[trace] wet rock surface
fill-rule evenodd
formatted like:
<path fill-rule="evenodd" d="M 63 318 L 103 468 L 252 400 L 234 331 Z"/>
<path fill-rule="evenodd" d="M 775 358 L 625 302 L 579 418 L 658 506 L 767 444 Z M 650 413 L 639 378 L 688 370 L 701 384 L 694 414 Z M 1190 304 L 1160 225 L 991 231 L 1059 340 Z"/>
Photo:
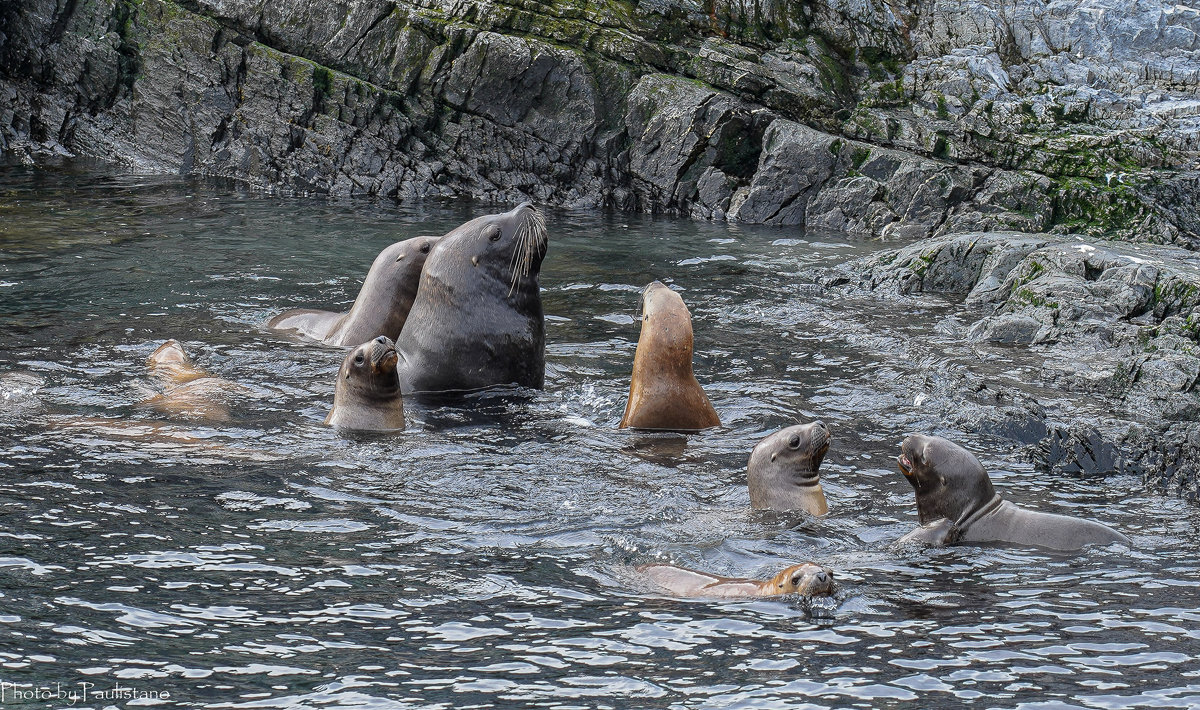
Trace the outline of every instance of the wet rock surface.
<path fill-rule="evenodd" d="M 948 416 L 959 418 L 962 425 L 1009 437 L 1026 445 L 1030 457 L 1060 471 L 1090 473 L 1136 473 L 1162 488 L 1197 499 L 1200 462 L 1200 259 L 1195 252 L 1170 247 L 1102 242 L 1075 235 L 984 233 L 957 234 L 925 240 L 851 263 L 822 276 L 823 285 L 837 289 L 861 289 L 900 298 L 942 297 L 958 304 L 956 324 L 979 358 L 1035 361 L 1037 377 L 1018 383 L 975 375 L 969 362 L 959 362 L 929 376 L 939 378 Z"/>
<path fill-rule="evenodd" d="M 744 4 L 657 2 L 552 3 L 467 1 L 226 3 L 213 0 L 104 0 L 94 3 L 23 0 L 0 7 L 0 148 L 27 162 L 50 162 L 63 155 L 96 157 L 148 170 L 232 177 L 267 188 L 411 199 L 445 196 L 673 213 L 701 218 L 921 237 L 976 230 L 1010 230 L 1116 236 L 1195 248 L 1200 244 L 1194 206 L 1200 145 L 1200 11 L 1167 2 L 942 0 Z"/>

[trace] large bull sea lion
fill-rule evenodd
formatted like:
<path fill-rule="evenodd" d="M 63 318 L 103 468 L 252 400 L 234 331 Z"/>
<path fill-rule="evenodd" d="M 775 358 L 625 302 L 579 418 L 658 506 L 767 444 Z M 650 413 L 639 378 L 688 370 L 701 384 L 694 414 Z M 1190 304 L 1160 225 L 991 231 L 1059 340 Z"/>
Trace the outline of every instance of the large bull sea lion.
<path fill-rule="evenodd" d="M 510 212 L 473 219 L 442 237 L 429 253 L 411 311 L 399 337 L 400 379 L 404 393 L 476 390 L 495 385 L 514 384 L 540 390 L 545 376 L 545 327 L 539 282 L 540 267 L 549 243 L 542 215 L 527 202 Z"/>
<path fill-rule="evenodd" d="M 1089 520 L 1027 510 L 1001 498 L 995 491 L 984 467 L 971 452 L 941 437 L 912 434 L 903 441 L 898 462 L 900 470 L 915 489 L 920 527 L 901 537 L 900 543 L 918 542 L 936 545 L 947 545 L 960 542 L 1003 543 L 1038 546 L 1063 551 L 1077 550 L 1089 544 L 1131 543 L 1124 535 L 1102 524 Z"/>
<path fill-rule="evenodd" d="M 372 264 L 354 303 L 347 312 L 341 313 L 320 310 L 300 309 L 289 310 L 271 319 L 266 326 L 272 329 L 297 332 L 305 337 L 331 345 L 346 346 L 356 345 L 381 334 L 395 340 L 402 329 L 413 304 L 424 263 L 438 237 L 420 236 L 392 244 L 381 251 Z"/>
<path fill-rule="evenodd" d="M 620 428 L 684 431 L 694 431 L 721 425 L 719 417 L 693 373 L 693 334 L 690 314 L 680 295 L 657 280 L 643 290 L 640 307 L 642 323 L 635 355 L 629 395 Z"/>

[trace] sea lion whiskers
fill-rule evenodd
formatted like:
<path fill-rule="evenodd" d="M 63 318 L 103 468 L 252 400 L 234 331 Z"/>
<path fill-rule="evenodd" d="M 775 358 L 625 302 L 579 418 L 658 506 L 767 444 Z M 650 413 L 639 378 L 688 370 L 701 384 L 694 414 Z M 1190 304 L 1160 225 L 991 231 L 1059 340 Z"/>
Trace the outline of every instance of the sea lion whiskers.
<path fill-rule="evenodd" d="M 530 275 L 533 261 L 537 251 L 544 247 L 548 239 L 544 217 L 534 206 L 526 204 L 523 211 L 523 218 L 515 230 L 514 239 L 515 243 L 510 262 L 511 275 L 509 297 L 514 293 L 519 282 Z"/>

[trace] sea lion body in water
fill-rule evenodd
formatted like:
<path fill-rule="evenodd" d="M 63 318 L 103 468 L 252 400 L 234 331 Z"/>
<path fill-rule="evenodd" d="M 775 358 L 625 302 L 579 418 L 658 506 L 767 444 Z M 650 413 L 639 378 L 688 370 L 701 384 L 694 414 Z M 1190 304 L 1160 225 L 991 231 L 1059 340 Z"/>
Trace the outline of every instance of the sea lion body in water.
<path fill-rule="evenodd" d="M 788 594 L 798 594 L 806 596 L 827 596 L 833 592 L 833 577 L 831 571 L 814 563 L 808 562 L 788 567 L 767 581 L 739 578 L 727 578 L 672 565 L 660 564 L 639 565 L 636 569 L 644 574 L 658 586 L 676 596 L 684 597 L 733 598 L 764 597 Z"/>
<path fill-rule="evenodd" d="M 819 479 L 819 467 L 830 446 L 830 432 L 822 421 L 807 424 L 788 427 L 765 438 L 757 444 L 751 453 L 748 464 L 748 484 L 752 507 L 756 509 L 767 509 L 780 511 L 803 510 L 817 517 L 828 513 L 828 505 Z"/>
<path fill-rule="evenodd" d="M 635 355 L 629 395 L 620 428 L 684 431 L 694 431 L 721 425 L 719 417 L 693 373 L 693 334 L 690 314 L 680 295 L 657 280 L 643 290 L 640 307 L 642 323 Z"/>
<path fill-rule="evenodd" d="M 901 537 L 900 543 L 918 542 L 936 545 L 946 545 L 961 542 L 992 542 L 1037 546 L 1062 551 L 1077 550 L 1089 544 L 1132 543 L 1126 536 L 1098 522 L 1060 515 L 1027 510 L 1001 498 L 995 491 L 984 467 L 971 452 L 939 436 L 911 435 L 903 441 L 898 462 L 900 470 L 915 489 L 920 527 Z"/>
<path fill-rule="evenodd" d="M 343 313 L 319 310 L 297 309 L 287 311 L 271 319 L 267 325 L 270 329 L 296 332 L 308 338 L 331 345 L 352 346 L 382 334 L 394 340 L 399 336 L 413 304 L 425 260 L 438 237 L 420 236 L 392 244 L 381 251 L 374 261 L 350 310 Z"/>
<path fill-rule="evenodd" d="M 379 336 L 354 348 L 344 359 L 338 374 L 333 406 L 324 423 L 340 430 L 366 432 L 401 431 L 405 426 L 403 403 L 397 371 L 398 356 L 393 341 L 385 336 Z"/>
<path fill-rule="evenodd" d="M 224 379 L 215 377 L 196 365 L 177 340 L 171 339 L 162 344 L 148 357 L 147 364 L 151 375 L 162 388 L 161 392 L 145 399 L 145 403 L 167 414 L 193 419 L 200 419 L 212 421 L 225 421 L 229 419 L 228 399 L 240 394 L 249 394 L 246 388 Z"/>
<path fill-rule="evenodd" d="M 545 325 L 538 278 L 548 241 L 543 216 L 526 202 L 510 212 L 476 218 L 448 233 L 433 247 L 423 269 L 417 294 L 399 340 L 401 386 L 405 393 L 478 390 L 489 386 L 511 384 L 538 389 L 543 388 L 545 373 Z"/>

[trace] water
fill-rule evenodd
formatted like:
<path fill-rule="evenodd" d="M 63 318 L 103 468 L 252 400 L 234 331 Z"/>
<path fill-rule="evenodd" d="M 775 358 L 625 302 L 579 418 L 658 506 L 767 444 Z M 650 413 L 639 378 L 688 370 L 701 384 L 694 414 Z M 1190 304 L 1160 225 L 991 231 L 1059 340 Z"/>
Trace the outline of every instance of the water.
<path fill-rule="evenodd" d="M 1103 413 L 1104 403 L 1036 386 L 1037 353 L 965 344 L 961 308 L 937 299 L 892 299 L 823 290 L 812 283 L 818 270 L 893 244 L 669 219 L 549 211 L 551 246 L 541 274 L 549 340 L 546 390 L 484 392 L 450 405 L 408 403 L 410 429 L 397 437 L 348 441 L 322 426 L 342 350 L 306 345 L 262 330 L 261 323 L 286 307 L 345 305 L 377 250 L 398 238 L 444 232 L 487 208 L 456 204 L 411 207 L 249 195 L 233 186 L 90 170 L 33 171 L 12 167 L 0 172 L 0 625 L 0 705 L 14 702 L 12 685 L 94 694 L 74 707 L 127 706 L 133 700 L 97 698 L 97 689 L 159 694 L 160 706 L 227 708 L 742 707 L 1194 707 L 1200 704 L 1200 516 L 1193 506 L 1146 491 L 1135 478 L 1053 478 L 1028 464 L 1013 442 L 956 430 L 955 374 L 967 369 L 1037 392 L 1051 412 Z M 916 524 L 912 492 L 893 464 L 900 438 L 910 430 L 946 434 L 978 452 L 1006 496 L 1035 508 L 1102 519 L 1135 539 L 1136 550 L 1101 549 L 1074 556 L 1011 548 L 898 549 L 891 543 Z M 637 291 L 654 278 L 672 281 L 693 311 L 697 370 L 725 425 L 720 430 L 691 436 L 642 436 L 618 430 L 637 336 Z M 835 439 L 822 474 L 832 513 L 825 519 L 751 512 L 743 471 L 752 444 L 778 427 L 816 417 L 830 424 Z M 810 559 L 833 568 L 841 589 L 831 600 L 689 601 L 654 595 L 629 567 L 661 559 L 725 574 L 766 577 L 791 562 Z M 145 406 L 147 354 L 171 336 L 180 339 L 202 367 L 247 388 L 226 424 L 173 419 Z M 56 696 L 29 705 L 69 706 Z"/>

